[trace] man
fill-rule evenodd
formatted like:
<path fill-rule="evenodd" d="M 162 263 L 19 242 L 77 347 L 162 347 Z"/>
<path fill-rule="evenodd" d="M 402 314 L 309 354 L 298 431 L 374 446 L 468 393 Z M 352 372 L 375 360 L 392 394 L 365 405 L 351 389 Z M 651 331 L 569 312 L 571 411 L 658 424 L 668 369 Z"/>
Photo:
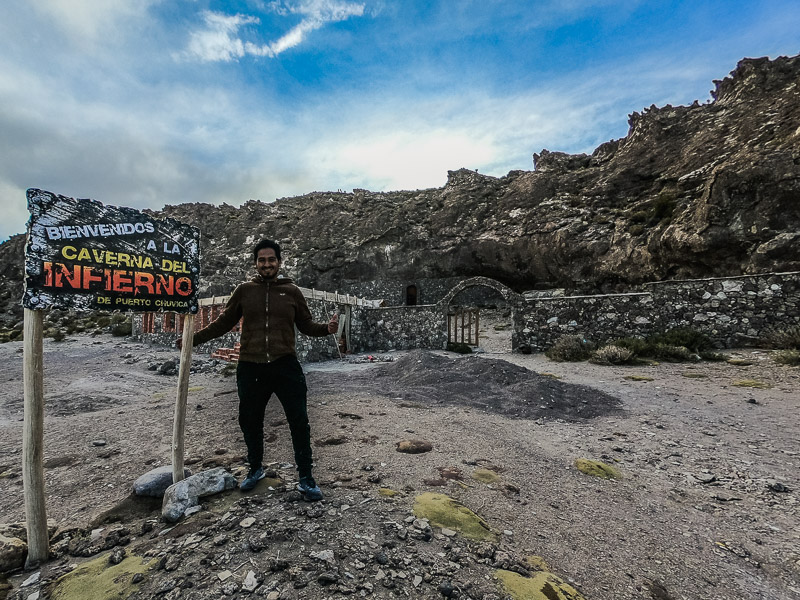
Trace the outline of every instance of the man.
<path fill-rule="evenodd" d="M 242 319 L 239 359 L 237 370 L 237 384 L 239 399 L 239 422 L 248 450 L 249 472 L 239 486 L 242 491 L 251 491 L 263 476 L 263 420 L 268 401 L 274 391 L 282 405 L 290 428 L 295 458 L 300 478 L 298 489 L 308 501 L 322 500 L 322 494 L 312 475 L 312 455 L 307 407 L 307 390 L 305 377 L 295 353 L 295 326 L 307 336 L 321 337 L 338 331 L 338 313 L 327 324 L 314 322 L 302 292 L 288 278 L 278 277 L 281 265 L 281 248 L 277 242 L 264 239 L 253 248 L 254 268 L 258 274 L 250 281 L 239 285 L 232 294 L 224 310 L 215 321 L 194 334 L 193 346 L 204 343 L 227 333 Z"/>

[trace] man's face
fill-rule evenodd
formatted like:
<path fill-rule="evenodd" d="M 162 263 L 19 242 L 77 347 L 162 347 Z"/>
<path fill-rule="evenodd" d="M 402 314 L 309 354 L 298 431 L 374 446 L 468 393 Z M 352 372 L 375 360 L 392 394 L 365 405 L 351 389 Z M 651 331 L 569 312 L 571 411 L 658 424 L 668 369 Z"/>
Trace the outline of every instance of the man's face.
<path fill-rule="evenodd" d="M 277 277 L 280 268 L 281 262 L 277 257 L 273 248 L 264 248 L 258 251 L 254 267 L 261 276 L 267 279 L 273 279 Z"/>

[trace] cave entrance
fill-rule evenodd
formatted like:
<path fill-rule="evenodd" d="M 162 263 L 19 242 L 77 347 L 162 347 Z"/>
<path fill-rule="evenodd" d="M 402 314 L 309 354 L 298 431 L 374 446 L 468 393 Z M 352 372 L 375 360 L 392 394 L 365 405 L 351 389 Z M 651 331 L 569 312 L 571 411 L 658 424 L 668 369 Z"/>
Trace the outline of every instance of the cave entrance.
<path fill-rule="evenodd" d="M 463 343 L 475 348 L 479 348 L 488 353 L 512 353 L 512 320 L 511 307 L 496 290 L 484 287 L 474 287 L 466 289 L 455 295 L 448 306 L 448 342 Z"/>
<path fill-rule="evenodd" d="M 418 291 L 416 285 L 411 284 L 406 289 L 406 306 L 416 306 L 418 299 Z"/>
<path fill-rule="evenodd" d="M 505 354 L 513 352 L 514 310 L 520 300 L 520 295 L 497 281 L 483 277 L 476 277 L 462 282 L 455 286 L 442 300 L 448 321 L 448 342 L 463 343 L 488 353 Z"/>

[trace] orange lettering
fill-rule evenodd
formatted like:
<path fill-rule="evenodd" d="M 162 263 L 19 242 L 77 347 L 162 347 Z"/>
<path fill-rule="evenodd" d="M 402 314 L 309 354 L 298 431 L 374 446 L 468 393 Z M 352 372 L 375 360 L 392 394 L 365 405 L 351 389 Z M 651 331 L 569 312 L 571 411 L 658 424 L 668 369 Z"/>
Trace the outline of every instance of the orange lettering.
<path fill-rule="evenodd" d="M 115 270 L 113 273 L 113 280 L 112 289 L 116 292 L 133 292 L 132 279 L 128 276 L 129 272 L 127 271 L 119 271 Z"/>
<path fill-rule="evenodd" d="M 68 285 L 74 289 L 81 289 L 81 267 L 77 265 L 74 266 L 71 274 L 66 265 L 61 264 L 57 264 L 58 269 L 55 275 L 55 287 L 64 287 L 64 279 L 66 278 Z"/>
<path fill-rule="evenodd" d="M 186 277 L 182 277 L 177 280 L 176 290 L 179 294 L 183 296 L 187 296 L 191 294 L 192 290 L 191 280 Z"/>
<path fill-rule="evenodd" d="M 172 276 L 165 277 L 161 274 L 156 274 L 156 294 L 160 294 L 165 293 L 168 295 L 174 295 L 175 289 L 175 282 Z"/>
<path fill-rule="evenodd" d="M 153 295 L 154 293 L 154 283 L 155 279 L 153 275 L 149 273 L 143 272 L 135 272 L 134 277 L 134 288 L 138 294 L 139 288 L 143 287 L 148 294 Z"/>

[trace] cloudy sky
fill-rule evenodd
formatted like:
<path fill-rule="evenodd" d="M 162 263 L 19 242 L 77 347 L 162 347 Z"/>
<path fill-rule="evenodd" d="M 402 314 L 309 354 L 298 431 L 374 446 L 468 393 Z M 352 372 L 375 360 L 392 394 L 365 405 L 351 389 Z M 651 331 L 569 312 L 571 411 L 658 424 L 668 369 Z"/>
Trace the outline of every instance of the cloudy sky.
<path fill-rule="evenodd" d="M 379 191 L 443 186 L 447 171 L 464 167 L 500 177 L 512 169 L 532 169 L 531 154 L 542 149 L 590 153 L 599 143 L 626 135 L 628 113 L 646 106 L 708 101 L 713 79 L 725 77 L 742 57 L 794 55 L 800 52 L 800 4 L 795 0 L 239 0 L 3 0 L 0 46 L 0 240 L 24 231 L 28 216 L 24 192 L 29 186 L 120 206 L 160 208 L 166 204 L 193 202 L 240 204 L 252 198 L 264 201 L 316 191 L 361 188 Z"/>

